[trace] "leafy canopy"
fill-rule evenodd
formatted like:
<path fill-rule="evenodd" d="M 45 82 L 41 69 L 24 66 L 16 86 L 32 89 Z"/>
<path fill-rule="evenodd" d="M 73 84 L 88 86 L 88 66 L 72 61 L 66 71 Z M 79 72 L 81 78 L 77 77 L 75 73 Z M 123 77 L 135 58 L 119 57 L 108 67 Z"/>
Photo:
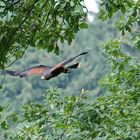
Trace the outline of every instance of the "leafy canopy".
<path fill-rule="evenodd" d="M 47 96 L 44 97 L 44 103 L 30 103 L 25 106 L 23 112 L 20 114 L 14 115 L 16 119 L 14 124 L 11 125 L 14 121 L 12 116 L 8 118 L 9 117 L 0 115 L 1 133 L 1 137 L 8 139 L 38 139 L 42 140 L 47 139 L 47 140 L 62 139 L 77 140 L 88 139 L 107 139 L 111 140 L 118 139 L 128 139 L 132 140 L 135 139 L 139 139 L 140 135 L 140 80 L 140 61 L 138 53 L 138 49 L 135 45 L 135 40 L 133 35 L 136 35 L 137 40 L 140 40 L 139 35 L 131 30 L 126 34 L 131 38 L 126 38 L 123 33 L 120 39 L 114 39 L 107 42 L 105 46 L 105 53 L 108 57 L 108 61 L 111 67 L 110 72 L 101 82 L 104 86 L 106 86 L 111 95 L 106 95 L 98 98 L 90 104 L 87 102 L 88 96 L 87 92 L 82 91 L 80 95 L 63 98 L 60 97 L 60 94 L 55 91 L 50 91 L 49 89 Z M 126 5 L 127 1 L 121 1 L 117 0 L 116 2 L 111 0 L 102 1 L 103 7 L 106 3 L 110 8 L 106 7 L 104 13 L 110 13 L 112 15 L 108 17 L 111 18 L 115 12 L 121 9 L 115 5 L 117 4 L 124 5 L 126 9 L 123 14 L 129 17 L 128 11 L 129 7 Z M 130 29 L 132 29 L 139 19 L 137 16 Z M 130 1 L 132 4 L 136 4 L 140 5 L 139 1 L 134 2 Z M 129 45 L 132 49 L 128 49 L 128 41 L 132 40 Z M 4 108 L 0 106 L 0 112 L 4 112 Z M 135 26 L 139 29 L 139 24 Z M 14 128 L 14 133 L 10 130 Z M 114 12 L 113 8 L 117 8 Z M 121 28 L 119 29 L 122 31 L 124 30 Z M 129 23 L 126 24 L 129 26 Z M 125 50 L 127 47 L 127 51 Z"/>
<path fill-rule="evenodd" d="M 125 44 L 136 47 L 136 48 L 140 49 L 140 31 L 139 33 L 140 27 L 140 0 L 114 0 L 116 1 L 108 0 L 100 0 L 102 1 L 101 6 L 102 6 L 104 10 L 101 10 L 100 14 L 100 18 L 103 20 L 106 20 L 108 18 L 112 18 L 113 15 L 117 13 L 120 19 L 119 20 L 116 24 L 117 27 L 122 34 L 123 36 L 123 38 L 120 38 L 125 40 Z"/>
<path fill-rule="evenodd" d="M 87 28 L 87 23 L 86 25 L 85 21 L 87 14 L 87 10 L 83 3 L 83 0 L 60 0 L 62 1 L 56 0 L 25 0 L 23 1 L 19 0 L 15 1 L 3 0 L 0 3 L 0 51 L 0 68 L 4 68 L 6 64 L 12 61 L 22 57 L 25 51 L 29 46 L 46 49 L 49 51 L 53 51 L 58 54 L 59 50 L 58 42 L 62 42 L 66 41 L 70 44 L 74 38 L 75 35 L 80 29 Z"/>

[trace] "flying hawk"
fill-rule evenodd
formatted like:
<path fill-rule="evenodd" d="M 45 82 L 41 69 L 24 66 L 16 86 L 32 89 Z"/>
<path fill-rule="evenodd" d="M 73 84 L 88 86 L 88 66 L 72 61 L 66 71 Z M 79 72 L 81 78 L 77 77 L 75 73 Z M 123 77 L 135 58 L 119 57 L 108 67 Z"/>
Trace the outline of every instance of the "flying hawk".
<path fill-rule="evenodd" d="M 82 55 L 84 55 L 88 53 L 88 52 L 89 51 L 85 52 L 79 54 L 75 56 L 65 60 L 59 63 L 54 66 L 49 66 L 41 65 L 32 67 L 22 71 L 16 71 L 6 70 L 5 72 L 13 76 L 18 76 L 22 78 L 22 77 L 26 77 L 32 75 L 40 75 L 41 77 L 41 79 L 50 80 L 52 78 L 57 76 L 62 73 L 68 73 L 70 72 L 69 69 L 74 69 L 78 68 L 79 64 L 79 63 L 74 64 L 69 66 L 64 66 L 67 64 L 71 62 L 78 57 Z"/>

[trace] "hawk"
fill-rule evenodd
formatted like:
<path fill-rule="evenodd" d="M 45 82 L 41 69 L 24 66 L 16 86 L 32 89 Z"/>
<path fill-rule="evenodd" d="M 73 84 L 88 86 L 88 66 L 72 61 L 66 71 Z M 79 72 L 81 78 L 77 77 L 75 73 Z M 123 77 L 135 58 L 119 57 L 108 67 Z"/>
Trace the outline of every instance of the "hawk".
<path fill-rule="evenodd" d="M 22 71 L 18 71 L 6 70 L 5 72 L 13 76 L 25 77 L 33 75 L 40 75 L 41 77 L 41 79 L 50 80 L 50 79 L 55 77 L 62 73 L 69 73 L 70 71 L 70 69 L 74 69 L 78 68 L 79 64 L 80 63 L 75 63 L 75 64 L 68 66 L 64 66 L 67 64 L 71 62 L 77 58 L 78 57 L 84 55 L 88 53 L 88 52 L 89 51 L 85 52 L 79 54 L 75 56 L 65 60 L 53 66 L 48 66 L 42 65 L 31 67 Z"/>

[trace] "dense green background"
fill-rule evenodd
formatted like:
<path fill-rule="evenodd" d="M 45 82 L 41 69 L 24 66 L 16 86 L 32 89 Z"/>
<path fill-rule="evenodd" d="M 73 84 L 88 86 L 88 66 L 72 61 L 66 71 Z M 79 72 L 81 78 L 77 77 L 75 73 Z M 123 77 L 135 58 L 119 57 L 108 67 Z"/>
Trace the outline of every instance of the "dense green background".
<path fill-rule="evenodd" d="M 25 140 L 68 140 L 90 140 L 94 139 L 105 140 L 114 140 L 121 139 L 138 140 L 140 136 L 140 61 L 139 57 L 140 41 L 140 9 L 140 1 L 134 2 L 133 0 L 125 1 L 115 0 L 117 1 L 107 0 L 102 0 L 100 4 L 100 14 L 95 16 L 94 23 L 89 23 L 88 29 L 78 31 L 87 27 L 86 20 L 86 14 L 83 9 L 84 7 L 79 1 L 71 0 L 63 0 L 58 3 L 53 0 L 48 1 L 48 6 L 45 0 L 37 1 L 27 1 L 19 3 L 15 3 L 9 6 L 4 0 L 7 5 L 0 4 L 3 9 L 7 9 L 1 11 L 1 18 L 0 27 L 1 31 L 0 42 L 1 48 L 6 48 L 5 52 L 0 57 L 0 67 L 3 69 L 24 69 L 32 65 L 44 64 L 48 65 L 52 65 L 64 59 L 86 50 L 92 49 L 89 54 L 79 58 L 75 61 L 81 62 L 81 67 L 67 75 L 61 75 L 49 81 L 44 81 L 35 76 L 24 78 L 23 79 L 6 75 L 5 80 L 2 86 L 0 98 L 0 139 Z M 2 19 L 9 11 L 13 11 L 13 16 L 10 21 Z M 43 32 L 44 24 L 44 19 L 49 12 L 48 23 Z M 12 62 L 13 58 L 19 59 L 11 66 L 7 68 L 5 67 Z M 9 37 L 8 32 L 15 34 L 11 39 Z M 33 34 L 34 42 L 28 42 Z M 2 80 L 4 75 L 1 70 L 0 80 Z M 19 29 L 20 21 L 25 21 Z M 8 40 L 8 45 L 4 43 L 4 39 Z M 56 52 L 56 54 L 47 52 L 47 50 Z M 66 36 L 64 36 L 62 26 L 64 29 Z M 29 13 L 24 11 L 25 7 Z M 34 27 L 31 23 L 36 23 Z M 34 31 L 29 33 L 30 29 Z M 21 37 L 18 41 L 19 34 Z M 27 16 L 31 16 L 25 20 Z M 68 13 L 66 9 L 70 11 Z M 17 41 L 19 44 L 17 47 Z"/>
<path fill-rule="evenodd" d="M 49 81 L 41 80 L 39 76 L 35 76 L 24 78 L 13 77 L 6 75 L 5 81 L 3 85 L 3 92 L 1 100 L 1 103 L 6 101 L 15 102 L 12 104 L 17 104 L 24 103 L 30 100 L 35 99 L 40 100 L 41 95 L 48 89 L 52 87 L 57 87 L 59 91 L 61 91 L 62 95 L 72 95 L 78 93 L 83 89 L 90 91 L 92 93 L 92 97 L 94 97 L 105 93 L 105 89 L 101 88 L 99 85 L 99 79 L 104 76 L 107 72 L 108 65 L 107 64 L 107 60 L 103 52 L 103 43 L 110 38 L 114 38 L 118 34 L 116 30 L 113 26 L 113 20 L 101 23 L 101 22 L 95 19 L 93 23 L 89 23 L 89 28 L 85 30 L 79 32 L 76 36 L 75 40 L 69 46 L 65 43 L 60 45 L 62 49 L 59 56 L 52 53 L 48 53 L 47 51 L 34 49 L 29 47 L 28 49 L 23 57 L 15 63 L 8 69 L 16 70 L 25 69 L 31 66 L 43 64 L 48 65 L 53 65 L 57 63 L 66 58 L 68 58 L 83 51 L 86 51 L 92 49 L 88 54 L 84 56 L 77 59 L 76 61 L 80 63 L 80 68 L 76 70 L 72 70 L 70 74 L 63 74 Z"/>

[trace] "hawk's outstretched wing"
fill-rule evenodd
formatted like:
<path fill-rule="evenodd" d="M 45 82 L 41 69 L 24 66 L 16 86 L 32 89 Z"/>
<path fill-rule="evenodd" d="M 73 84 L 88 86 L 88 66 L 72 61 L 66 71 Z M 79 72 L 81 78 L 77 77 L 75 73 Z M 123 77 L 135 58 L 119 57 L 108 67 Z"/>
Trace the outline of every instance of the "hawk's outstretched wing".
<path fill-rule="evenodd" d="M 49 66 L 39 65 L 40 66 L 35 66 L 27 69 L 23 71 L 16 71 L 6 70 L 5 72 L 13 76 L 17 76 L 24 77 L 32 75 L 42 75 L 43 72 L 51 69 L 53 67 Z"/>
<path fill-rule="evenodd" d="M 86 51 L 86 52 L 81 53 L 77 55 L 65 60 L 57 64 L 51 69 L 50 69 L 49 73 L 55 73 L 61 69 L 62 67 L 71 62 L 78 57 L 82 55 L 84 55 L 88 53 L 90 51 Z M 44 76 L 48 74 L 48 71 L 44 71 L 43 73 L 43 77 Z M 77 65 L 75 65 L 71 67 L 76 67 L 79 65 L 75 64 Z"/>
<path fill-rule="evenodd" d="M 50 71 L 50 72 L 54 72 L 61 68 L 62 67 L 76 59 L 78 57 L 82 55 L 84 55 L 88 53 L 90 51 L 86 51 L 86 52 L 81 53 L 75 56 L 65 60 L 55 65 Z M 45 76 L 45 71 L 44 74 Z"/>
<path fill-rule="evenodd" d="M 88 53 L 88 51 L 81 53 L 75 56 L 70 58 L 63 61 L 56 65 L 62 66 L 61 67 L 71 62 L 77 58 L 78 57 L 82 55 L 84 55 Z"/>

